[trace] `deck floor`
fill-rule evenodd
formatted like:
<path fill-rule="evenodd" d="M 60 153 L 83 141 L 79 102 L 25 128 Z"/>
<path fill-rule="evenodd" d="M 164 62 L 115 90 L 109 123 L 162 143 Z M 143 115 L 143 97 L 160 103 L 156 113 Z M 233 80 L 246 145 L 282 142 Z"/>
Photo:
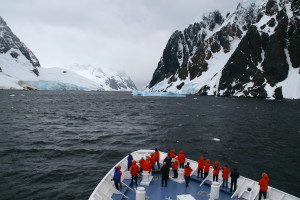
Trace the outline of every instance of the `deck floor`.
<path fill-rule="evenodd" d="M 188 187 L 185 186 L 185 183 L 181 183 L 181 184 L 171 180 L 168 180 L 168 186 L 166 187 L 161 187 L 161 173 L 159 172 L 153 172 L 153 179 L 149 186 L 145 186 L 139 185 L 141 181 L 141 177 L 138 178 L 138 186 L 144 187 L 146 191 L 146 200 L 158 200 L 162 199 L 175 200 L 177 195 L 188 194 L 192 195 L 196 200 L 205 200 L 209 199 L 210 195 L 210 191 L 211 189 L 209 185 L 204 184 L 200 187 L 200 182 L 199 180 L 191 179 L 191 180 Z M 228 190 L 221 190 L 220 192 L 219 199 L 222 200 L 227 200 L 231 199 L 231 192 L 230 194 Z M 135 191 L 136 187 L 135 185 L 131 188 L 135 189 L 133 191 L 127 190 L 124 194 L 130 199 L 135 199 L 136 197 L 136 193 Z M 129 179 L 124 181 L 124 182 L 129 184 L 131 180 L 130 181 Z M 112 198 L 115 200 L 120 198 L 116 196 Z"/>

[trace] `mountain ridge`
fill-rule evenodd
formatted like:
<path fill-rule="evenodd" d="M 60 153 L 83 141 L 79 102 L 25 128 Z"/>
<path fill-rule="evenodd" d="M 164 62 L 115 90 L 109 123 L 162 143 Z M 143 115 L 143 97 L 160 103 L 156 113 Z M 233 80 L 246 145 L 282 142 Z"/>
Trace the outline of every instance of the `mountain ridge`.
<path fill-rule="evenodd" d="M 219 11 L 215 11 L 203 16 L 202 21 L 189 25 L 184 31 L 175 31 L 170 38 L 151 80 L 146 89 L 149 91 L 163 91 L 205 95 L 232 96 L 238 96 L 264 98 L 300 98 L 300 77 L 297 71 L 300 68 L 298 55 L 300 42 L 299 35 L 300 24 L 299 15 L 299 0 L 292 1 L 286 0 L 249 0 L 240 2 L 235 11 L 224 18 Z M 181 35 L 188 36 L 184 41 Z M 188 48 L 193 51 L 187 51 Z"/>

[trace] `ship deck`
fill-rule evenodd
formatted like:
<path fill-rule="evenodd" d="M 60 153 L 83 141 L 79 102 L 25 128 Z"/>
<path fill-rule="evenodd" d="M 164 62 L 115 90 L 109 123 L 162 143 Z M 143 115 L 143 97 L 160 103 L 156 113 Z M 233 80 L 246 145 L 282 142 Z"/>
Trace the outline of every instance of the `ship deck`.
<path fill-rule="evenodd" d="M 185 186 L 185 183 L 178 183 L 169 178 L 167 187 L 161 187 L 161 173 L 155 170 L 152 175 L 153 175 L 153 179 L 149 186 L 140 185 L 142 178 L 138 176 L 138 187 L 144 187 L 146 191 L 146 200 L 156 200 L 163 199 L 172 200 L 176 200 L 178 195 L 190 194 L 192 196 L 197 200 L 206 200 L 210 198 L 210 192 L 211 188 L 209 182 L 200 186 L 202 179 L 195 177 L 197 176 L 192 176 L 188 187 Z M 135 185 L 130 188 L 134 189 L 132 191 L 127 188 L 123 186 L 122 192 L 130 199 L 136 199 L 136 187 Z M 219 197 L 219 199 L 224 200 L 231 199 L 232 192 L 231 194 L 228 189 L 221 187 Z M 122 196 L 114 194 L 112 198 L 115 200 L 122 199 Z M 130 185 L 131 179 L 124 179 L 123 181 L 126 185 Z M 238 199 L 237 197 L 233 199 Z"/>

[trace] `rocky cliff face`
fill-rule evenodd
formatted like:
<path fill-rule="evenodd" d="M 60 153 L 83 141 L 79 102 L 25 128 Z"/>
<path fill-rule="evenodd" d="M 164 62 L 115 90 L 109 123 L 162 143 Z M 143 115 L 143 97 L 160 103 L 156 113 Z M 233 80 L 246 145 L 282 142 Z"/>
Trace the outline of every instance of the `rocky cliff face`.
<path fill-rule="evenodd" d="M 171 37 L 164 51 L 161 59 L 151 81 L 148 86 L 148 90 L 153 91 L 167 91 L 188 93 L 206 95 L 237 96 L 269 98 L 300 98 L 300 79 L 299 70 L 300 66 L 299 62 L 300 38 L 300 15 L 299 0 L 245 0 L 238 5 L 235 12 L 227 15 L 225 20 L 218 11 L 213 12 L 208 15 L 203 17 L 203 21 L 191 25 L 183 31 L 176 31 Z"/>
<path fill-rule="evenodd" d="M 39 73 L 38 68 L 39 66 L 40 68 L 40 64 L 38 60 L 34 54 L 27 48 L 25 44 L 21 42 L 19 38 L 13 33 L 1 16 L 0 17 L 0 54 L 8 54 L 12 57 L 11 58 L 19 62 L 20 57 L 24 56 L 29 62 L 28 65 L 26 62 L 28 68 L 32 69 L 33 72 L 38 76 Z"/>

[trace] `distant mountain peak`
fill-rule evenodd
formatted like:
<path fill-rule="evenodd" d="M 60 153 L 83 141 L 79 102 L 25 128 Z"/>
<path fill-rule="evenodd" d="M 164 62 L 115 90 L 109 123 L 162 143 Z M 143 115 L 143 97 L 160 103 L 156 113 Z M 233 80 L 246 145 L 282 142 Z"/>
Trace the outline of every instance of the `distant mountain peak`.
<path fill-rule="evenodd" d="M 123 71 L 105 68 L 96 67 L 92 65 L 88 64 L 81 64 L 75 63 L 77 64 L 69 65 L 65 65 L 63 68 L 67 70 L 71 71 L 91 80 L 92 80 L 98 84 L 99 84 L 99 86 L 105 90 L 115 90 L 128 91 L 135 90 L 137 89 L 134 83 L 128 75 Z"/>

